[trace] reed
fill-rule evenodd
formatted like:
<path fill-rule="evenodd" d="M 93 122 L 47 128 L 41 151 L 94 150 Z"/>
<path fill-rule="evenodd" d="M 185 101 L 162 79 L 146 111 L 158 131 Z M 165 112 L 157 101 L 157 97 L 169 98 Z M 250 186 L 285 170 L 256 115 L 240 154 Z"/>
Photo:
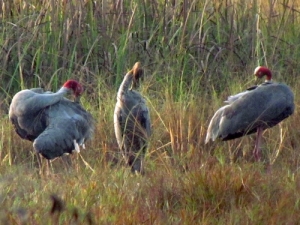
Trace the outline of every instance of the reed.
<path fill-rule="evenodd" d="M 257 65 L 266 65 L 272 69 L 276 81 L 284 82 L 291 86 L 295 94 L 297 107 L 299 103 L 297 96 L 300 83 L 297 79 L 299 68 L 299 2 L 294 0 L 264 1 L 228 0 L 224 1 L 168 0 L 96 1 L 80 0 L 76 1 L 34 0 L 22 1 L 2 1 L 0 29 L 1 64 L 0 115 L 0 199 L 1 203 L 0 216 L 1 224 L 203 224 L 296 224 L 299 220 L 299 191 L 300 177 L 299 172 L 300 158 L 298 152 L 300 144 L 298 110 L 280 125 L 264 132 L 264 161 L 272 164 L 270 171 L 266 172 L 264 163 L 252 163 L 253 136 L 249 136 L 228 142 L 217 142 L 204 145 L 207 126 L 214 111 L 222 105 L 227 96 L 241 91 L 255 84 L 252 74 Z M 40 86 L 55 91 L 70 77 L 83 83 L 86 90 L 81 103 L 98 119 L 94 138 L 77 159 L 76 170 L 67 173 L 58 159 L 53 162 L 54 172 L 48 177 L 40 176 L 31 143 L 22 140 L 17 136 L 8 120 L 8 108 L 13 95 L 21 89 Z M 113 129 L 113 113 L 118 87 L 127 71 L 137 61 L 141 61 L 145 71 L 145 79 L 141 91 L 146 98 L 151 112 L 152 134 L 146 160 L 146 172 L 144 176 L 132 175 L 128 169 L 115 163 L 119 155 Z"/>

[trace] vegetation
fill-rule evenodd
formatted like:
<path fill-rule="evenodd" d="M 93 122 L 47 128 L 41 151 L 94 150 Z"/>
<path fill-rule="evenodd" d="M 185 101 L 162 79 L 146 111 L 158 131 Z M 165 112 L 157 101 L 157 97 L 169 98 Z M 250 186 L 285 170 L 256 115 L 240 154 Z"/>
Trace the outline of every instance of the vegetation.
<path fill-rule="evenodd" d="M 212 224 L 297 224 L 300 218 L 299 129 L 298 112 L 278 126 L 266 131 L 264 135 L 264 162 L 255 163 L 251 157 L 254 141 L 252 135 L 228 142 L 217 142 L 203 145 L 209 120 L 228 95 L 241 91 L 255 83 L 253 73 L 254 67 L 264 64 L 272 69 L 275 80 L 286 83 L 293 88 L 298 106 L 297 92 L 300 82 L 296 79 L 300 68 L 300 32 L 299 3 L 295 0 L 262 1 L 232 0 L 164 0 L 100 1 L 83 0 L 71 1 L 45 0 L 10 1 L 3 1 L 0 26 L 1 66 L 0 71 L 1 83 L 0 98 L 1 102 L 0 141 L 0 224 Z M 39 176 L 36 159 L 30 142 L 22 140 L 17 136 L 8 120 L 8 108 L 13 95 L 21 89 L 40 86 L 56 91 L 67 78 L 74 78 L 83 83 L 86 89 L 81 103 L 98 119 L 94 139 L 87 144 L 87 150 L 74 157 L 74 171 L 66 172 L 59 158 L 53 162 L 54 172 L 49 176 Z M 118 152 L 113 130 L 113 114 L 116 92 L 124 74 L 137 61 L 141 61 L 145 68 L 146 78 L 141 91 L 146 96 L 151 112 L 153 131 L 146 160 L 146 174 L 142 176 L 131 174 L 129 169 L 114 163 Z"/>

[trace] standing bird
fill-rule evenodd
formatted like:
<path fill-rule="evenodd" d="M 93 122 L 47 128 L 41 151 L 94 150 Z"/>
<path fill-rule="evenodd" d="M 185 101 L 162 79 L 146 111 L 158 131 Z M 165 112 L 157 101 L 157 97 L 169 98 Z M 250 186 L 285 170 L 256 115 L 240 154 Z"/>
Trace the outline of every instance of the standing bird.
<path fill-rule="evenodd" d="M 257 136 L 253 153 L 256 160 L 259 161 L 261 156 L 261 151 L 260 147 L 262 132 L 266 129 L 274 126 L 286 118 L 293 114 L 295 106 L 294 103 L 294 95 L 290 88 L 286 84 L 272 82 L 272 73 L 267 67 L 260 66 L 255 69 L 254 74 L 258 79 L 266 76 L 265 82 L 259 86 L 255 86 L 243 92 L 233 96 L 230 96 L 226 102 L 228 105 L 223 106 L 215 113 L 210 122 L 207 133 L 205 143 L 208 143 L 211 138 L 213 142 L 217 137 L 224 141 L 233 139 L 256 132 Z"/>
<path fill-rule="evenodd" d="M 73 150 L 80 152 L 79 144 L 84 147 L 84 142 L 91 138 L 94 128 L 94 121 L 91 114 L 86 111 L 79 103 L 79 98 L 83 91 L 82 85 L 76 81 L 72 80 L 68 80 L 56 93 L 48 92 L 44 92 L 42 88 L 37 88 L 22 90 L 15 95 L 12 100 L 9 111 L 9 118 L 13 125 L 17 134 L 23 139 L 31 141 L 38 157 L 38 162 L 41 170 L 41 161 L 39 155 L 40 154 L 48 160 L 48 166 L 51 159 L 62 156 L 67 153 L 72 153 Z M 75 95 L 75 102 L 71 101 L 63 96 L 69 93 Z"/>
<path fill-rule="evenodd" d="M 126 163 L 130 166 L 133 172 L 139 172 L 143 173 L 143 160 L 147 147 L 147 143 L 151 132 L 150 121 L 150 113 L 145 100 L 141 94 L 133 89 L 139 85 L 139 82 L 143 75 L 143 70 L 139 61 L 137 62 L 129 72 L 125 76 L 119 88 L 117 95 L 117 101 L 114 113 L 114 126 L 116 138 L 120 149 L 125 159 Z"/>

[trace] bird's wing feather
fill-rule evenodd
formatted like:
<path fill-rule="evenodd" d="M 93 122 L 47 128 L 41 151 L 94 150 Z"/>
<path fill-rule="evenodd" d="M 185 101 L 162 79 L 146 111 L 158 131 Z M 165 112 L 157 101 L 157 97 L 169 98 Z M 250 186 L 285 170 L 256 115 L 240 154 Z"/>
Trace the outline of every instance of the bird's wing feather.
<path fill-rule="evenodd" d="M 42 154 L 46 159 L 52 159 L 60 156 L 65 153 L 71 153 L 76 148 L 75 143 L 80 145 L 85 143 L 84 141 L 90 138 L 93 132 L 94 127 L 93 122 L 94 122 L 92 116 L 87 112 L 77 103 L 65 99 L 59 103 L 45 109 L 45 113 L 48 118 L 48 122 L 49 124 L 45 130 L 36 138 L 33 145 L 36 151 Z"/>
<path fill-rule="evenodd" d="M 258 86 L 256 85 L 254 86 L 253 86 L 249 88 L 246 89 L 246 91 L 244 91 L 235 95 L 232 95 L 228 97 L 226 101 L 223 102 L 230 104 L 232 103 L 243 96 L 251 92 L 252 91 L 254 91 Z"/>
<path fill-rule="evenodd" d="M 226 101 L 223 102 L 230 104 L 237 100 L 243 96 L 249 93 L 248 89 L 247 91 L 242 92 L 235 95 L 232 95 L 228 97 Z"/>
<path fill-rule="evenodd" d="M 137 92 L 132 90 L 132 91 L 127 92 L 127 95 L 124 95 L 119 98 L 115 108 L 114 115 L 114 123 L 115 133 L 120 150 L 121 149 L 127 152 L 130 149 L 134 151 L 138 151 L 142 148 L 139 146 L 146 146 L 147 139 L 151 134 L 151 126 L 149 109 L 146 105 L 145 101 L 141 95 Z"/>
<path fill-rule="evenodd" d="M 287 110 L 293 104 L 293 100 L 289 99 L 292 97 L 293 98 L 290 94 L 291 92 L 287 94 L 285 88 L 281 88 L 280 86 L 271 85 L 267 86 L 261 86 L 254 91 L 242 97 L 223 110 L 222 119 L 220 122 L 220 128 L 219 135 L 223 138 L 232 135 L 233 139 L 237 133 L 237 137 L 246 134 L 254 133 L 259 125 L 265 129 L 275 125 L 282 120 L 287 117 L 289 113 L 287 113 L 287 116 L 283 116 L 285 110 Z"/>
<path fill-rule="evenodd" d="M 74 141 L 79 135 L 75 123 L 70 123 L 70 121 L 61 119 L 63 120 L 57 120 L 56 119 L 57 123 L 52 122 L 43 133 L 40 134 L 35 140 L 33 144 L 35 150 L 46 158 L 51 159 L 61 156 L 65 153 L 71 153 L 75 148 Z"/>
<path fill-rule="evenodd" d="M 213 141 L 215 141 L 219 136 L 220 127 L 219 129 L 221 118 L 222 120 L 224 109 L 230 106 L 228 105 L 226 105 L 217 110 L 216 112 L 210 121 L 207 131 L 206 140 L 205 138 L 205 143 L 208 143 L 210 139 Z"/>
<path fill-rule="evenodd" d="M 147 107 L 144 102 L 141 102 L 131 109 L 126 120 L 125 130 L 126 134 L 125 142 L 127 142 L 124 146 L 126 150 L 127 151 L 131 150 L 131 151 L 136 153 L 140 152 L 140 153 L 144 154 L 147 148 L 148 143 L 148 139 L 150 135 L 151 131 L 150 124 L 150 120 L 149 111 Z"/>
<path fill-rule="evenodd" d="M 216 112 L 211 121 L 208 130 L 206 141 L 207 143 L 211 139 L 213 140 L 218 137 L 224 140 L 227 140 L 235 138 L 255 132 L 258 126 L 262 127 L 264 129 L 275 125 L 285 118 L 292 114 L 294 110 L 293 94 L 287 86 L 282 84 L 273 84 L 271 85 L 263 85 L 248 93 L 243 95 L 235 101 L 228 105 L 221 108 Z"/>
<path fill-rule="evenodd" d="M 140 129 L 144 130 L 144 138 L 147 139 L 151 134 L 151 126 L 149 109 L 148 108 L 144 102 L 141 102 L 143 103 L 137 105 L 137 106 L 133 108 L 131 112 L 134 117 L 135 118 L 137 123 L 139 124 L 140 128 Z"/>

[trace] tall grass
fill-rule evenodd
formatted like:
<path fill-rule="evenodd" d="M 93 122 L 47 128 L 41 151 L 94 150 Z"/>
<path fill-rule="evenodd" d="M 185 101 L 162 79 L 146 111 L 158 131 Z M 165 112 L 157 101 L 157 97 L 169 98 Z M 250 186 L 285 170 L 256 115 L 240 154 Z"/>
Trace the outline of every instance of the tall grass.
<path fill-rule="evenodd" d="M 241 91 L 255 83 L 252 74 L 256 65 L 267 65 L 273 70 L 275 80 L 287 83 L 294 91 L 298 107 L 297 91 L 299 87 L 297 76 L 300 70 L 299 3 L 293 0 L 265 1 L 208 0 L 202 1 L 191 0 L 175 1 L 136 0 L 128 1 L 57 1 L 53 0 L 27 1 L 14 0 L 2 2 L 0 29 L 1 62 L 0 75 L 2 84 L 0 90 L 1 110 L 0 131 L 2 137 L 0 141 L 0 221 L 4 224 L 206 224 L 296 224 L 299 220 L 299 170 L 300 162 L 299 151 L 298 111 L 279 126 L 264 132 L 264 161 L 272 164 L 266 173 L 264 162 L 253 163 L 251 157 L 255 137 L 249 136 L 228 142 L 218 142 L 203 145 L 208 123 L 215 110 L 221 106 L 228 95 Z M 15 133 L 8 120 L 8 108 L 13 95 L 21 89 L 40 86 L 56 91 L 67 78 L 74 78 L 83 83 L 86 91 L 81 103 L 98 119 L 94 139 L 87 143 L 87 149 L 75 160 L 76 170 L 69 172 L 64 171 L 60 159 L 53 161 L 54 173 L 48 177 L 39 176 L 31 143 L 21 140 Z M 152 134 L 146 160 L 146 176 L 133 176 L 129 170 L 115 163 L 118 152 L 113 130 L 113 113 L 117 89 L 125 73 L 137 61 L 142 61 L 146 77 L 141 91 L 147 100 L 151 112 Z"/>

